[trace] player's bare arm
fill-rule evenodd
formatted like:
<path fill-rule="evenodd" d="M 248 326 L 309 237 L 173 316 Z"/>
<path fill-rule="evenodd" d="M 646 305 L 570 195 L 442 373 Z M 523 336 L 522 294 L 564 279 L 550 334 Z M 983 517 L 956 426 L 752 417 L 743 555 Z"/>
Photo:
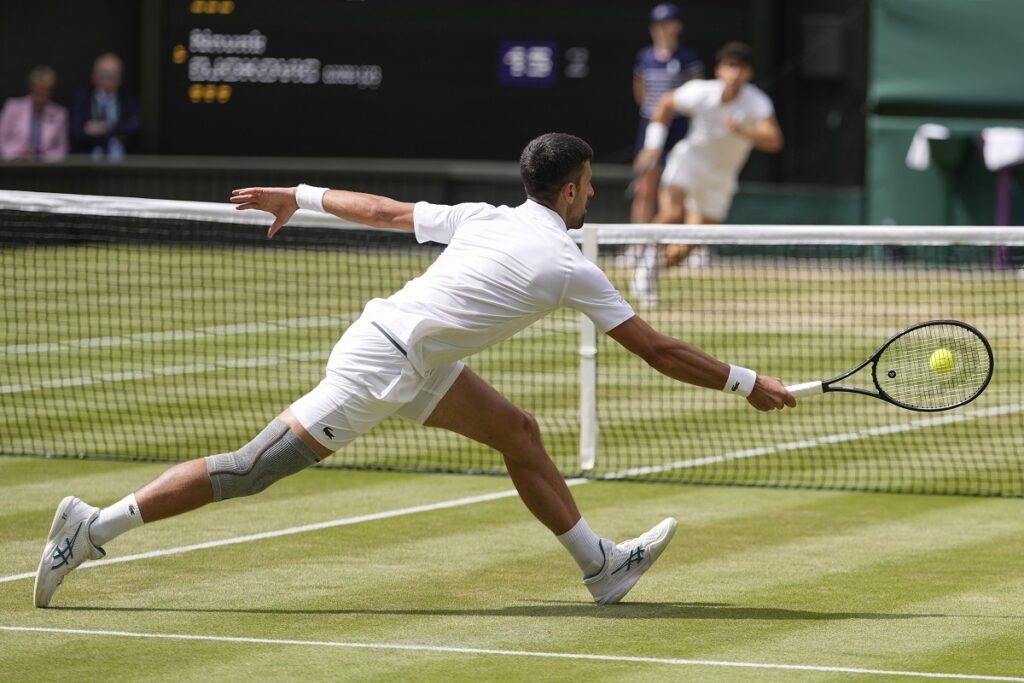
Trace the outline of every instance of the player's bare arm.
<path fill-rule="evenodd" d="M 753 126 L 745 127 L 740 125 L 730 117 L 725 116 L 722 123 L 733 133 L 749 139 L 757 150 L 768 153 L 776 153 L 782 150 L 784 143 L 783 135 L 775 117 L 773 116 L 758 120 Z"/>
<path fill-rule="evenodd" d="M 413 232 L 413 203 L 401 202 L 382 196 L 342 190 L 327 190 L 322 196 L 323 210 L 342 219 L 376 228 L 394 229 Z M 275 219 L 268 231 L 268 237 L 273 237 L 291 218 L 299 207 L 296 195 L 297 187 L 253 187 L 233 190 L 231 200 L 239 210 L 258 209 L 274 214 Z"/>
<path fill-rule="evenodd" d="M 636 171 L 643 171 L 652 167 L 657 163 L 668 134 L 668 125 L 677 114 L 674 102 L 674 90 L 662 96 L 650 120 L 643 150 L 637 156 L 633 166 Z"/>
<path fill-rule="evenodd" d="M 608 332 L 609 336 L 625 348 L 641 358 L 652 367 L 665 375 L 682 382 L 711 389 L 721 390 L 727 382 L 730 372 L 730 366 L 720 361 L 693 345 L 658 332 L 639 316 L 635 316 Z M 796 400 L 785 388 L 778 378 L 758 375 L 747 401 L 754 407 L 763 411 L 796 406 Z"/>

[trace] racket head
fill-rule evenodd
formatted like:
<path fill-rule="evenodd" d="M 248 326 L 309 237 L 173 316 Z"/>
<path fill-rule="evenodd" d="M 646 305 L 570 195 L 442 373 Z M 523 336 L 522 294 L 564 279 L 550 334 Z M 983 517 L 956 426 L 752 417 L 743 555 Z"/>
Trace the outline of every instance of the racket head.
<path fill-rule="evenodd" d="M 976 328 L 963 322 L 950 320 L 936 320 L 917 324 L 905 330 L 888 341 L 873 357 L 872 378 L 881 398 L 906 409 L 926 412 L 946 410 L 968 404 L 983 392 L 991 379 L 994 368 L 994 358 L 990 343 Z M 932 356 L 944 350 L 952 356 L 952 367 L 946 370 L 941 362 L 933 367 Z"/>

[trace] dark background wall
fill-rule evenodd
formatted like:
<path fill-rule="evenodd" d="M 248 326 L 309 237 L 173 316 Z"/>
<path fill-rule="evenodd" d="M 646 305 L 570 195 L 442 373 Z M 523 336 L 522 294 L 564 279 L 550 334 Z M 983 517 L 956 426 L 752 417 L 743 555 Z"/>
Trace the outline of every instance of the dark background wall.
<path fill-rule="evenodd" d="M 630 159 L 637 114 L 630 91 L 634 53 L 648 43 L 647 16 L 652 3 L 617 0 L 521 0 L 511 4 L 472 0 L 295 0 L 239 0 L 230 3 L 183 0 L 55 0 L 48 2 L 11 4 L 0 24 L 0 98 L 24 93 L 26 72 L 37 63 L 53 64 L 60 76 L 56 100 L 67 103 L 74 88 L 87 86 L 92 59 L 106 49 L 120 53 L 127 63 L 126 89 L 141 96 L 147 125 L 138 151 L 151 154 L 428 158 L 514 160 L 525 140 L 544 130 L 569 130 L 590 139 L 601 162 L 622 163 Z M 728 40 L 745 40 L 756 49 L 757 81 L 773 98 L 790 145 L 777 157 L 755 154 L 744 174 L 746 179 L 848 185 L 863 182 L 864 134 L 862 103 L 866 87 L 867 0 L 719 0 L 682 2 L 685 39 L 712 69 L 716 47 Z M 219 59 L 286 60 L 248 63 L 248 67 L 296 64 L 287 60 L 315 59 L 343 83 L 242 82 L 224 72 L 203 72 L 201 61 Z M 510 83 L 501 63 L 518 48 L 551 49 L 551 77 Z M 221 36 L 258 32 L 266 41 L 259 55 L 190 49 L 193 28 Z"/>
<path fill-rule="evenodd" d="M 28 72 L 37 64 L 48 64 L 57 71 L 58 81 L 54 100 L 68 106 L 75 90 L 89 86 L 93 60 L 99 54 L 110 51 L 121 55 L 126 64 L 125 85 L 129 91 L 138 93 L 141 84 L 140 63 L 141 44 L 140 37 L 140 2 L 121 0 L 46 0 L 39 2 L 6 3 L 3 7 L 0 30 L 0 99 L 26 94 Z"/>

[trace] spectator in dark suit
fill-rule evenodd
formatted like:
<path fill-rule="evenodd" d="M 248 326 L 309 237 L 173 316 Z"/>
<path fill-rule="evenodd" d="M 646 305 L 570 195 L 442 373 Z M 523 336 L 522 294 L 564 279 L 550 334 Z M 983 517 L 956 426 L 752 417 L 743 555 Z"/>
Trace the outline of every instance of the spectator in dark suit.
<path fill-rule="evenodd" d="M 79 92 L 72 103 L 71 112 L 71 134 L 73 151 L 90 154 L 96 159 L 106 157 L 112 160 L 121 160 L 141 129 L 142 121 L 138 101 L 133 97 L 120 92 L 123 74 L 123 62 L 116 54 L 106 53 L 99 56 L 94 63 L 92 75 L 93 90 Z"/>

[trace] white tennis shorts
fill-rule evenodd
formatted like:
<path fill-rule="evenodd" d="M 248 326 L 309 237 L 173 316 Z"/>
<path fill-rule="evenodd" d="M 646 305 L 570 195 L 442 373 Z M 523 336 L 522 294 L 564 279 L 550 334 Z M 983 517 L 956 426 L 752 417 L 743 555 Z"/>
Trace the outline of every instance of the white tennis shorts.
<path fill-rule="evenodd" d="M 685 190 L 686 196 L 686 209 L 718 222 L 723 222 L 727 215 L 736 190 L 736 179 L 731 173 L 708 172 L 700 161 L 694 158 L 694 154 L 684 141 L 676 145 L 669 154 L 660 181 L 662 186 L 675 187 Z"/>
<path fill-rule="evenodd" d="M 464 368 L 464 364 L 459 361 L 435 369 L 424 375 L 419 374 L 409 362 L 399 342 L 390 340 L 383 328 L 376 327 L 373 321 L 361 318 L 349 327 L 335 346 L 329 358 L 325 377 L 318 386 L 291 405 L 291 411 L 307 431 L 323 445 L 333 451 L 340 449 L 390 416 L 394 415 L 422 424 L 430 415 Z"/>

